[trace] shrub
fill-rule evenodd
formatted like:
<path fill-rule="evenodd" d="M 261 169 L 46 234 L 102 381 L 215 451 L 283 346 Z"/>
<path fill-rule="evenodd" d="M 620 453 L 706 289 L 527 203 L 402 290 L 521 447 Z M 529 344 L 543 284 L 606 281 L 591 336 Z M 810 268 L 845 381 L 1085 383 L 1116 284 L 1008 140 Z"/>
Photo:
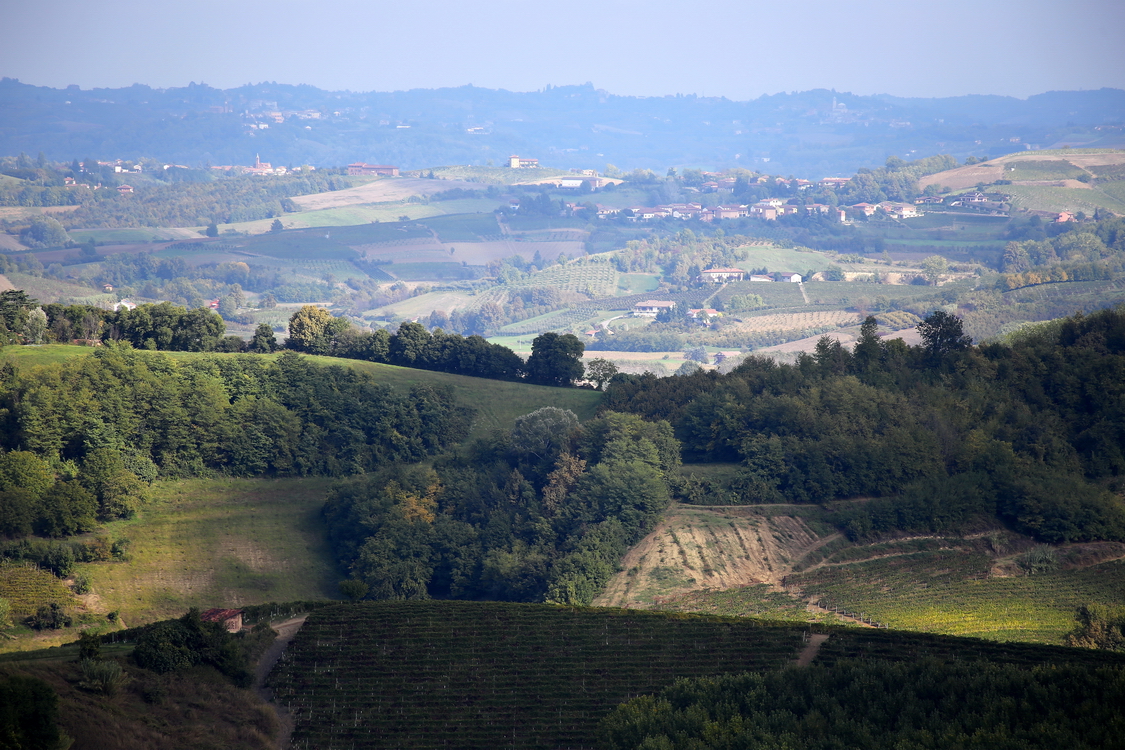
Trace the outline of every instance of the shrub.
<path fill-rule="evenodd" d="M 83 659 L 80 664 L 83 678 L 78 687 L 112 696 L 129 678 L 117 661 L 102 661 L 91 659 Z"/>

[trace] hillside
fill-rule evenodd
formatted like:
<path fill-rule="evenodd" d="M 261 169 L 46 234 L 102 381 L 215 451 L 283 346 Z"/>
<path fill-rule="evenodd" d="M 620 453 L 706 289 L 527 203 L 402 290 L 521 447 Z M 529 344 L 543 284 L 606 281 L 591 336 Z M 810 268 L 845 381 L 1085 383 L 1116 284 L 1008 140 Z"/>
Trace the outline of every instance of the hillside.
<path fill-rule="evenodd" d="M 1058 212 L 1064 211 L 1093 214 L 1098 208 L 1125 215 L 1125 150 L 1057 149 L 1044 151 L 1026 151 L 926 176 L 919 180 L 919 188 L 924 189 L 930 186 L 957 191 L 1000 182 L 992 190 L 1010 195 L 1012 208 L 1033 211 Z"/>
<path fill-rule="evenodd" d="M 278 701 L 289 707 L 295 724 L 294 743 L 326 746 L 356 743 L 369 748 L 510 747 L 593 747 L 597 723 L 619 702 L 669 685 L 676 679 L 782 668 L 798 661 L 829 666 L 848 658 L 987 662 L 1024 666 L 1075 663 L 1087 666 L 1125 664 L 1125 656 L 1058 648 L 991 644 L 979 641 L 860 629 L 825 629 L 826 643 L 808 648 L 808 628 L 735 619 L 678 616 L 617 610 L 454 602 L 391 602 L 333 607 L 312 612 L 271 679 Z"/>

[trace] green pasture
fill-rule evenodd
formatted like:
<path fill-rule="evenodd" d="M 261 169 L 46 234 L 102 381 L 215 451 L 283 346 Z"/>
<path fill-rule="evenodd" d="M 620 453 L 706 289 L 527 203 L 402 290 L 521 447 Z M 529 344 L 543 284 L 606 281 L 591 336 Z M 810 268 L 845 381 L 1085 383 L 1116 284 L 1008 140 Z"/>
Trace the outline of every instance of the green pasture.
<path fill-rule="evenodd" d="M 813 251 L 801 251 L 769 245 L 770 246 L 745 246 L 740 249 L 746 253 L 746 258 L 735 265 L 746 270 L 755 270 L 764 267 L 771 272 L 791 272 L 804 274 L 807 270 L 820 271 L 825 269 L 833 262 L 826 254 Z"/>
<path fill-rule="evenodd" d="M 806 305 L 798 284 L 779 282 L 758 282 L 742 281 L 728 284 L 718 292 L 718 298 L 726 302 L 738 295 L 756 294 L 762 297 L 763 303 L 768 307 L 797 307 Z M 809 290 L 811 300 L 813 287 L 819 286 L 820 282 L 809 284 L 805 287 Z"/>

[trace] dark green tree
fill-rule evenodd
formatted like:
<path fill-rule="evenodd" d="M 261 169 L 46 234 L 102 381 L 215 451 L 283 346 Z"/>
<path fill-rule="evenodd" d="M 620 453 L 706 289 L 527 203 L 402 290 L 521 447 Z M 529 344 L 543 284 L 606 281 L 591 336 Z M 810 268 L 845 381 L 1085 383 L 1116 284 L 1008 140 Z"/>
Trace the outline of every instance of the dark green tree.
<path fill-rule="evenodd" d="M 258 353 L 271 353 L 277 349 L 277 345 L 276 338 L 272 329 L 267 323 L 260 323 L 257 327 L 253 336 L 250 342 L 248 351 Z"/>
<path fill-rule="evenodd" d="M 581 360 L 585 346 L 574 334 L 561 334 L 548 332 L 539 335 L 533 340 L 532 353 L 526 364 L 528 381 L 536 384 L 567 387 L 583 377 L 584 367 Z"/>

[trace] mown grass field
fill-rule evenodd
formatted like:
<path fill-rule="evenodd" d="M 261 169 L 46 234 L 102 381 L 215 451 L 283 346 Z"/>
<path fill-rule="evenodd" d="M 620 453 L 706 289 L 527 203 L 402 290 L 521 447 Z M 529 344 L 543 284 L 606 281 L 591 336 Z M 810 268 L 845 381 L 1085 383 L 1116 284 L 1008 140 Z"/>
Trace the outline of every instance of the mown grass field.
<path fill-rule="evenodd" d="M 820 271 L 826 269 L 831 262 L 828 256 L 822 253 L 808 251 L 804 252 L 770 245 L 749 245 L 742 248 L 747 254 L 746 259 L 738 262 L 737 267 L 749 270 L 755 270 L 765 267 L 771 272 L 791 272 L 804 274 L 807 270 Z"/>
<path fill-rule="evenodd" d="M 252 479 L 226 478 L 159 481 L 151 489 L 152 500 L 132 519 L 108 523 L 98 532 L 114 539 L 129 539 L 129 561 L 78 564 L 76 572 L 88 576 L 100 612 L 118 611 L 127 627 L 180 615 L 190 607 L 235 607 L 258 603 L 338 597 L 336 585 L 346 575 L 337 570 L 326 537 L 320 512 L 330 478 Z"/>

